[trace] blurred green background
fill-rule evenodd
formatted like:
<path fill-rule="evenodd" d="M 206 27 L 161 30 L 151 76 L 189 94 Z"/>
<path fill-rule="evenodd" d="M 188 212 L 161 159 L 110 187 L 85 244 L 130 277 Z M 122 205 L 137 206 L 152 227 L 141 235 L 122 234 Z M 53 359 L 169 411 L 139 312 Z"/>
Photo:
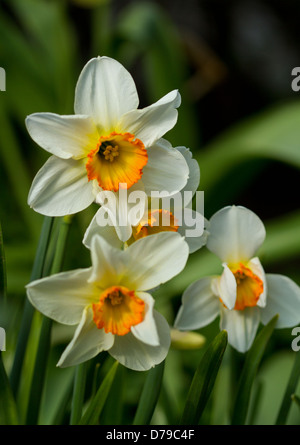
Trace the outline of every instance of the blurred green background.
<path fill-rule="evenodd" d="M 231 204 L 244 205 L 258 214 L 266 224 L 267 238 L 259 253 L 266 272 L 287 274 L 300 285 L 300 213 L 299 206 L 300 128 L 300 94 L 291 89 L 291 70 L 300 64 L 300 3 L 296 0 L 256 1 L 194 0 L 132 1 L 118 0 L 0 0 L 0 66 L 6 70 L 6 92 L 0 92 L 0 213 L 7 270 L 8 303 L 0 314 L 0 325 L 7 330 L 7 350 L 3 356 L 8 373 L 11 366 L 25 298 L 24 285 L 28 283 L 43 218 L 27 206 L 27 195 L 33 178 L 49 155 L 30 140 L 23 121 L 29 113 L 45 111 L 72 115 L 76 81 L 85 63 L 94 56 L 106 55 L 117 59 L 130 71 L 135 80 L 140 98 L 140 107 L 149 105 L 176 87 L 182 95 L 178 124 L 166 136 L 174 146 L 185 145 L 191 149 L 200 166 L 201 174 L 200 188 L 205 194 L 205 214 L 207 218 L 223 206 Z M 250 423 L 265 424 L 274 422 L 293 362 L 294 353 L 291 349 L 292 336 L 289 330 L 275 331 L 260 368 L 254 393 L 259 396 L 249 417 Z M 183 351 L 172 349 L 167 358 L 162 393 L 152 420 L 154 424 L 176 423 L 197 363 L 206 347 L 199 350 Z M 73 332 L 55 324 L 52 334 L 52 345 L 40 423 L 64 422 L 68 418 L 73 369 L 56 369 L 55 364 Z M 171 324 L 179 307 L 182 292 L 189 284 L 202 276 L 219 272 L 221 266 L 214 256 L 204 249 L 191 255 L 185 271 L 157 291 L 157 307 Z M 235 385 L 244 357 L 228 349 L 213 394 L 201 423 L 222 424 L 228 422 Z M 119 368 L 117 382 L 114 386 L 102 422 L 110 424 L 130 423 L 146 375 Z M 93 206 L 74 218 L 69 237 L 64 263 L 64 270 L 89 266 L 89 254 L 81 243 L 84 232 L 97 207 Z M 26 399 L 32 370 L 31 353 L 36 347 L 40 315 L 36 314 L 26 358 L 19 403 Z M 210 326 L 199 331 L 209 341 L 218 333 L 218 320 Z M 293 405 L 287 422 L 300 424 L 300 413 L 298 405 Z M 108 358 L 99 369 L 99 379 L 110 362 Z"/>

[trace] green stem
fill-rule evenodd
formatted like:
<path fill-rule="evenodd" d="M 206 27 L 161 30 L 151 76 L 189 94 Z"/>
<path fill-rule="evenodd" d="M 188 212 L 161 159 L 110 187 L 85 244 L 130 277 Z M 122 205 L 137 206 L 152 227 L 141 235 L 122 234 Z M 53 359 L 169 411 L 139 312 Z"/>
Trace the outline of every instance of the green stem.
<path fill-rule="evenodd" d="M 276 421 L 275 425 L 283 425 L 286 423 L 289 411 L 292 401 L 292 396 L 295 392 L 300 375 L 300 353 L 295 353 L 295 360 L 286 389 L 282 402 Z"/>
<path fill-rule="evenodd" d="M 71 413 L 70 425 L 77 425 L 81 418 L 82 414 L 83 400 L 84 402 L 85 387 L 87 371 L 87 362 L 84 362 L 76 367 L 74 383 L 73 395 Z"/>
<path fill-rule="evenodd" d="M 50 347 L 52 320 L 44 316 L 42 323 L 35 363 L 32 379 L 26 418 L 26 425 L 32 425 L 37 424 L 43 389 L 46 372 L 48 355 Z M 62 221 L 59 233 L 56 250 L 51 270 L 51 274 L 57 273 L 61 270 L 63 259 L 66 241 L 72 218 L 68 216 L 65 216 Z"/>
<path fill-rule="evenodd" d="M 14 396 L 16 397 L 19 388 L 21 372 L 25 354 L 34 312 L 34 309 L 28 299 L 26 299 L 22 318 L 20 330 L 17 342 L 15 355 L 10 377 L 10 383 Z M 45 260 L 54 218 L 50 217 L 45 217 L 43 223 L 43 224 L 32 271 L 30 281 L 33 281 L 42 277 Z"/>

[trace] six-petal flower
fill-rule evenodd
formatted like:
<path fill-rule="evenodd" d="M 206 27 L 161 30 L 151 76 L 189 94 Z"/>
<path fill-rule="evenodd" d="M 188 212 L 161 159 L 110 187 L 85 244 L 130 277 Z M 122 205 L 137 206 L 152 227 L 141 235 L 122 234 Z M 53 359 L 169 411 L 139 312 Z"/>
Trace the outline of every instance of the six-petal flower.
<path fill-rule="evenodd" d="M 90 268 L 61 273 L 32 282 L 27 287 L 27 295 L 32 304 L 45 315 L 61 323 L 72 325 L 78 324 L 73 338 L 61 356 L 57 366 L 65 367 L 78 364 L 95 356 L 105 349 L 117 360 L 127 367 L 136 370 L 146 370 L 162 361 L 166 356 L 170 343 L 170 330 L 166 321 L 154 308 L 154 300 L 149 291 L 172 278 L 184 268 L 188 257 L 188 246 L 180 234 L 168 232 L 141 239 L 125 250 L 114 248 L 103 238 L 97 235 L 92 238 L 91 253 L 92 264 Z"/>
<path fill-rule="evenodd" d="M 120 182 L 129 188 L 138 183 L 141 189 L 150 189 L 157 186 L 171 192 L 179 190 L 186 184 L 188 177 L 188 167 L 183 157 L 164 143 L 160 138 L 174 126 L 177 120 L 177 108 L 180 104 L 180 96 L 177 90 L 172 91 L 152 105 L 142 109 L 137 109 L 139 102 L 135 84 L 129 72 L 116 60 L 106 57 L 99 57 L 90 60 L 83 69 L 79 77 L 75 92 L 75 115 L 66 115 L 62 116 L 52 113 L 36 113 L 26 117 L 26 126 L 33 140 L 52 155 L 36 175 L 29 192 L 28 203 L 37 212 L 51 216 L 59 216 L 76 213 L 88 207 L 95 199 L 100 190 L 118 191 Z M 160 175 L 163 167 L 165 174 Z"/>
<path fill-rule="evenodd" d="M 227 330 L 229 343 L 240 352 L 244 352 L 249 349 L 254 339 L 260 322 L 266 325 L 274 315 L 280 314 L 276 327 L 279 328 L 296 326 L 300 318 L 300 288 L 288 277 L 275 274 L 265 274 L 258 257 L 254 256 L 265 239 L 265 228 L 258 216 L 246 208 L 239 206 L 232 206 L 221 209 L 211 218 L 207 243 L 207 248 L 217 255 L 223 261 L 223 273 L 219 276 L 205 277 L 191 284 L 185 291 L 182 297 L 182 303 L 175 321 L 175 327 L 180 330 L 187 330 L 198 329 L 212 322 L 220 314 L 220 328 Z"/>

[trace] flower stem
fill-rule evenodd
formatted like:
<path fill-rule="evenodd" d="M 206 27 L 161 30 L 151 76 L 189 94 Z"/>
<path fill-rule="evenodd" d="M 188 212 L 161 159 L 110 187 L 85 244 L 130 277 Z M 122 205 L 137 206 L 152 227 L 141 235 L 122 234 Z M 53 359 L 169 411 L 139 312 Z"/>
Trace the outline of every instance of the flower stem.
<path fill-rule="evenodd" d="M 21 372 L 25 354 L 34 312 L 34 309 L 28 299 L 26 299 L 22 318 L 20 330 L 17 342 L 15 355 L 10 377 L 10 382 L 13 394 L 16 397 L 19 388 Z M 51 232 L 53 223 L 53 217 L 45 217 L 44 219 L 33 267 L 30 280 L 31 281 L 41 278 L 43 274 L 44 265 Z"/>
<path fill-rule="evenodd" d="M 32 379 L 26 417 L 26 425 L 32 425 L 37 424 L 43 389 L 46 372 L 48 353 L 49 353 L 51 336 L 52 320 L 44 316 L 42 323 L 35 363 Z M 51 274 L 57 273 L 61 270 L 66 242 L 72 218 L 69 216 L 64 217 L 60 227 L 57 243 L 55 254 L 51 270 Z"/>
<path fill-rule="evenodd" d="M 76 367 L 74 383 L 73 395 L 71 412 L 70 425 L 77 425 L 81 419 L 82 413 L 82 409 L 84 398 L 85 388 L 87 369 L 87 362 L 84 362 Z"/>
<path fill-rule="evenodd" d="M 292 396 L 295 392 L 300 375 L 300 353 L 295 353 L 295 360 L 286 389 L 282 402 L 276 421 L 275 425 L 283 425 L 286 423 L 289 411 L 292 401 Z"/>

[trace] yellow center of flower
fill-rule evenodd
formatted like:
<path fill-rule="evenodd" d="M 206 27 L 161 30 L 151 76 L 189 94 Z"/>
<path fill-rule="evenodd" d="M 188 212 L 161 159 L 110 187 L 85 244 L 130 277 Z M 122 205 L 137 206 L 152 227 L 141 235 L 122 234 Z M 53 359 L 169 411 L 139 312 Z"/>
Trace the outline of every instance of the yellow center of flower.
<path fill-rule="evenodd" d="M 99 302 L 92 305 L 93 313 L 93 319 L 98 329 L 104 329 L 106 333 L 110 332 L 115 335 L 124 335 L 130 332 L 131 327 L 136 325 L 143 321 L 145 305 L 144 301 L 137 297 L 134 292 L 123 286 L 112 286 L 104 291 L 100 296 Z"/>
<path fill-rule="evenodd" d="M 134 241 L 144 237 L 157 233 L 164 231 L 168 231 L 177 232 L 178 230 L 177 220 L 172 213 L 166 210 L 160 209 L 152 211 L 148 211 L 147 217 L 142 219 L 137 227 L 133 227 L 133 235 Z"/>
<path fill-rule="evenodd" d="M 258 300 L 263 291 L 263 281 L 256 275 L 252 272 L 250 268 L 246 267 L 243 263 L 239 263 L 237 267 L 231 269 L 235 277 L 237 285 L 237 296 L 235 305 L 234 309 L 238 310 L 242 310 L 246 307 L 251 307 L 256 306 Z"/>
<path fill-rule="evenodd" d="M 113 132 L 106 136 L 100 137 L 96 148 L 91 150 L 88 154 L 86 166 L 88 181 L 96 179 L 101 189 L 118 192 L 120 183 L 125 183 L 128 189 L 141 178 L 143 167 L 147 164 L 148 158 L 147 152 L 142 141 L 136 138 L 133 134 L 127 133 L 119 133 Z"/>

